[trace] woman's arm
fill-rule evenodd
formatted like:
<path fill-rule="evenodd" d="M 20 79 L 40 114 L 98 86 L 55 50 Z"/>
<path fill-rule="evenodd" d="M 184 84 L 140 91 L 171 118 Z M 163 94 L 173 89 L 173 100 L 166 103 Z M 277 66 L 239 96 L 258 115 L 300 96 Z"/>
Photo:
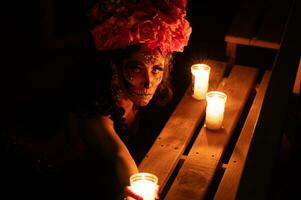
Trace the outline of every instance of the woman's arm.
<path fill-rule="evenodd" d="M 83 124 L 83 136 L 88 143 L 88 145 L 92 146 L 95 150 L 95 151 L 100 153 L 108 157 L 112 160 L 115 165 L 116 174 L 120 185 L 122 189 L 129 185 L 129 179 L 130 175 L 138 172 L 137 166 L 126 146 L 117 134 L 113 126 L 113 121 L 109 117 L 105 116 L 101 116 L 90 119 L 85 120 Z"/>

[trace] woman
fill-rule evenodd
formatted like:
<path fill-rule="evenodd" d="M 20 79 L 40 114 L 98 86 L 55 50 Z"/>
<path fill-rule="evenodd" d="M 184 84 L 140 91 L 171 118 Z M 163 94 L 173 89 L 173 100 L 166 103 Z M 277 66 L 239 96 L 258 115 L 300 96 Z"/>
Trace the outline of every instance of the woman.
<path fill-rule="evenodd" d="M 185 18 L 186 14 L 186 1 L 180 0 L 150 1 L 137 1 L 103 1 L 95 5 L 92 11 L 92 17 L 96 20 L 92 32 L 94 38 L 96 49 L 102 52 L 109 52 L 109 61 L 113 76 L 111 80 L 109 89 L 104 95 L 100 95 L 96 105 L 98 111 L 96 115 L 88 117 L 84 121 L 83 130 L 83 136 L 88 143 L 104 155 L 109 155 L 113 160 L 118 180 L 121 188 L 125 188 L 129 183 L 129 176 L 139 171 L 136 164 L 129 150 L 132 139 L 136 137 L 137 132 L 140 134 L 135 123 L 139 109 L 148 105 L 150 101 L 162 102 L 170 99 L 172 94 L 169 83 L 169 78 L 171 67 L 172 54 L 175 50 L 181 52 L 187 44 L 191 32 L 191 28 Z M 134 148 L 131 152 L 135 152 Z"/>
<path fill-rule="evenodd" d="M 27 192 L 35 188 L 39 188 L 42 194 L 54 195 L 63 193 L 69 196 L 90 195 L 98 199 L 122 199 L 125 190 L 127 195 L 134 197 L 137 196 L 128 189 L 130 175 L 138 172 L 137 163 L 142 154 L 138 155 L 137 143 L 141 143 L 140 138 L 145 137 L 139 128 L 139 117 L 143 111 L 153 105 L 166 103 L 172 96 L 169 79 L 172 68 L 172 52 L 182 52 L 188 41 L 192 29 L 186 19 L 186 0 L 180 0 L 109 0 L 107 1 L 99 1 L 93 8 L 91 14 L 93 21 L 92 33 L 98 61 L 97 67 L 101 73 L 95 73 L 86 80 L 93 83 L 93 87 L 85 87 L 81 85 L 83 94 L 78 87 L 74 90 L 79 96 L 67 100 L 68 107 L 72 104 L 67 126 L 62 126 L 59 132 L 50 139 L 38 141 L 35 137 L 31 138 L 27 141 L 23 140 L 21 134 L 11 134 L 14 138 L 12 152 L 19 155 L 27 154 L 38 155 L 32 157 L 33 162 L 28 162 L 30 167 L 24 167 L 35 175 L 29 175 L 30 179 L 35 176 L 34 187 L 28 186 Z M 19 181 L 20 187 L 27 186 L 28 177 L 25 175 L 23 183 Z M 20 179 L 20 175 L 14 175 L 16 179 Z M 41 126 L 45 135 L 45 126 Z M 39 128 L 37 135 L 42 134 Z M 33 194 L 39 189 L 34 189 Z M 65 93 L 73 93 L 69 90 Z M 27 171 L 22 174 L 29 174 Z"/>
<path fill-rule="evenodd" d="M 93 151 L 105 157 L 113 163 L 115 174 L 119 184 L 120 192 L 129 184 L 129 176 L 139 171 L 132 155 L 135 154 L 136 149 L 133 141 L 142 134 L 137 127 L 137 117 L 141 108 L 146 106 L 151 102 L 157 102 L 161 103 L 170 99 L 172 94 L 169 83 L 169 78 L 171 67 L 172 53 L 176 51 L 181 52 L 187 44 L 192 29 L 186 19 L 186 1 L 180 0 L 148 1 L 137 0 L 127 1 L 117 1 L 102 1 L 93 7 L 91 16 L 94 21 L 92 32 L 96 49 L 100 51 L 103 56 L 102 63 L 108 63 L 109 66 L 100 66 L 111 70 L 112 78 L 99 90 L 104 92 L 97 95 L 96 103 L 88 109 L 82 109 L 79 113 L 83 122 L 81 135 L 88 146 L 93 147 Z"/>

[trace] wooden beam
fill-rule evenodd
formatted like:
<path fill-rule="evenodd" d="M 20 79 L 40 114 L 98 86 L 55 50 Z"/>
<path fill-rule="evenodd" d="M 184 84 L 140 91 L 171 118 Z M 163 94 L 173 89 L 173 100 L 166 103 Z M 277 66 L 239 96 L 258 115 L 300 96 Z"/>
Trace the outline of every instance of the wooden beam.
<path fill-rule="evenodd" d="M 252 105 L 239 137 L 232 154 L 225 170 L 225 172 L 220 183 L 214 198 L 214 200 L 234 200 L 235 198 L 243 168 L 245 163 L 246 157 L 253 137 L 254 129 L 256 125 L 266 91 L 270 79 L 271 71 L 266 71 L 264 75 L 263 79 L 260 84 L 259 88 Z"/>
<path fill-rule="evenodd" d="M 301 81 L 301 57 L 300 59 L 299 66 L 297 72 L 294 85 L 293 89 L 293 93 L 297 95 L 301 94 L 300 93 Z"/>

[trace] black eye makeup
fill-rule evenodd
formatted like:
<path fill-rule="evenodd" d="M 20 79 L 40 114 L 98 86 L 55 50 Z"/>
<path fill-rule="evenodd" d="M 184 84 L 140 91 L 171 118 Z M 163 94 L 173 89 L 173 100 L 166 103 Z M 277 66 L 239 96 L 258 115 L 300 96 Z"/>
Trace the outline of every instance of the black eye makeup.
<path fill-rule="evenodd" d="M 138 61 L 132 60 L 130 61 L 129 61 L 125 64 L 125 68 L 130 74 L 139 73 L 143 71 L 145 67 L 146 66 L 142 63 Z M 158 64 L 159 65 L 153 65 L 151 69 L 153 74 L 160 74 L 158 73 L 163 72 L 164 68 L 162 65 Z"/>
<path fill-rule="evenodd" d="M 153 73 L 157 74 L 158 73 L 163 72 L 164 68 L 163 67 L 159 65 L 157 65 L 153 66 L 153 70 L 152 68 Z"/>
<path fill-rule="evenodd" d="M 138 73 L 142 71 L 143 66 L 144 65 L 139 62 L 135 61 L 130 61 L 126 63 L 125 68 L 131 72 L 134 73 Z"/>

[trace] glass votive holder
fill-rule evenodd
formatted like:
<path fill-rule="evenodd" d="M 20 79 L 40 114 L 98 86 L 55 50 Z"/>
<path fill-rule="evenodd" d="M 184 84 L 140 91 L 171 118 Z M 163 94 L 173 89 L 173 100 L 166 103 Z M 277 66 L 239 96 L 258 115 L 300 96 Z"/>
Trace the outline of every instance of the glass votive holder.
<path fill-rule="evenodd" d="M 205 124 L 206 128 L 213 130 L 217 130 L 221 128 L 222 128 L 224 115 L 225 105 L 227 97 L 227 96 L 225 93 L 217 91 L 211 91 L 206 94 L 206 100 L 207 104 L 206 107 L 206 111 Z"/>
<path fill-rule="evenodd" d="M 133 191 L 134 192 L 140 196 L 143 197 L 144 200 L 155 200 L 157 194 L 158 186 L 158 179 L 156 175 L 149 173 L 143 172 L 139 172 L 141 173 L 136 173 L 130 176 L 130 186 Z"/>
<path fill-rule="evenodd" d="M 206 94 L 208 89 L 209 81 L 209 77 L 211 68 L 209 65 L 205 64 L 195 64 L 191 66 L 192 80 L 192 93 L 193 98 L 198 99 L 196 100 L 201 100 L 206 98 Z"/>

